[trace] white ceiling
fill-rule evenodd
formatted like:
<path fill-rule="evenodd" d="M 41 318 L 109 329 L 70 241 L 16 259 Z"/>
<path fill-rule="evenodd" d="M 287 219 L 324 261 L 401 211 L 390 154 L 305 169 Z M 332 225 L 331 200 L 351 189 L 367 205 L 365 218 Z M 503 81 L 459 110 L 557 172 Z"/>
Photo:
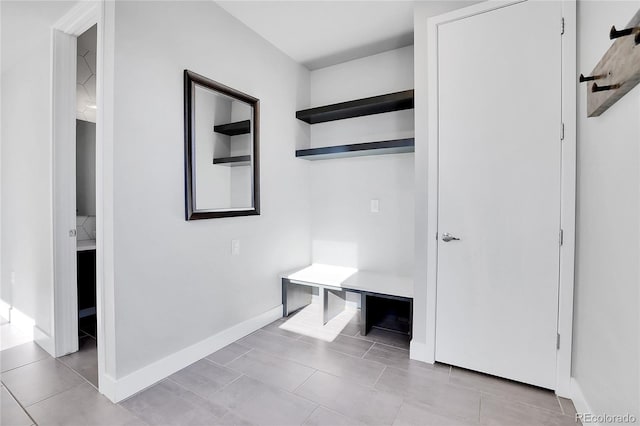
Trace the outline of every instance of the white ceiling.
<path fill-rule="evenodd" d="M 228 12 L 292 58 L 312 70 L 363 57 L 389 50 L 413 44 L 413 19 L 414 1 L 396 0 L 351 0 L 271 1 L 239 1 L 223 0 L 216 2 Z M 471 4 L 478 1 L 423 1 L 424 5 L 431 15 L 439 14 Z"/>

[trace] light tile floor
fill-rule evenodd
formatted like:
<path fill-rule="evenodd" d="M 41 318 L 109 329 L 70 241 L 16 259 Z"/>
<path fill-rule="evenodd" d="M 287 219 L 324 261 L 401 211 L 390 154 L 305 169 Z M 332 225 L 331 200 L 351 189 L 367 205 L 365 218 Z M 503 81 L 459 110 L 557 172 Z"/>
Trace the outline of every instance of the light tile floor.
<path fill-rule="evenodd" d="M 59 358 L 60 361 L 79 374 L 97 388 L 98 386 L 98 371 L 97 348 L 96 341 L 93 337 L 85 336 L 79 340 L 79 350 L 76 352 Z"/>
<path fill-rule="evenodd" d="M 571 401 L 557 398 L 552 392 L 441 364 L 431 365 L 409 360 L 407 340 L 400 336 L 375 330 L 363 338 L 359 333 L 359 317 L 348 312 L 323 327 L 319 325 L 319 312 L 307 308 L 286 320 L 279 320 L 183 369 L 155 385 L 119 404 L 112 404 L 95 390 L 87 380 L 70 368 L 70 360 L 55 360 L 31 342 L 0 352 L 2 371 L 2 425 L 204 425 L 500 425 L 575 425 L 575 410 Z"/>

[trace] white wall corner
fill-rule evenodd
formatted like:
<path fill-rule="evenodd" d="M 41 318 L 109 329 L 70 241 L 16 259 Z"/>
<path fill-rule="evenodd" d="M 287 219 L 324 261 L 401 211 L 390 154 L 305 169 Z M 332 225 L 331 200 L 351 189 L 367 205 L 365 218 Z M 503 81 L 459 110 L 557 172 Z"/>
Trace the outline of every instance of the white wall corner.
<path fill-rule="evenodd" d="M 571 379 L 571 398 L 578 414 L 594 414 L 592 410 L 590 405 L 585 397 L 579 384 L 577 380 L 573 376 Z M 595 426 L 600 426 L 600 423 L 594 422 L 589 423 Z"/>
<path fill-rule="evenodd" d="M 410 343 L 410 359 L 424 362 L 434 364 L 435 362 L 433 350 L 431 350 L 431 347 L 424 343 L 413 340 Z"/>
<path fill-rule="evenodd" d="M 282 305 L 278 305 L 270 310 L 222 331 L 208 338 L 152 363 L 119 379 L 115 379 L 107 374 L 103 375 L 100 382 L 100 391 L 114 403 L 119 402 L 150 386 L 189 365 L 224 347 L 249 334 L 282 317 Z"/>

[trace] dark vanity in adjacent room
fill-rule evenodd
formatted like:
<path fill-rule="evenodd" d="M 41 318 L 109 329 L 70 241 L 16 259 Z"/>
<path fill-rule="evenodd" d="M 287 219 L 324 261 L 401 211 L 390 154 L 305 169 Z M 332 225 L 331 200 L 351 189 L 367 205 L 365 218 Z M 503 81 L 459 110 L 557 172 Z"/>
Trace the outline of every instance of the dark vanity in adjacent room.
<path fill-rule="evenodd" d="M 96 146 L 95 142 L 96 124 L 90 121 L 76 120 L 76 208 L 77 212 L 76 221 L 77 243 L 77 292 L 79 345 L 82 350 L 84 339 L 91 338 L 95 341 L 97 316 L 96 315 L 96 223 L 95 164 Z"/>
<path fill-rule="evenodd" d="M 92 246 L 83 245 L 81 240 L 78 245 L 77 258 L 77 291 L 78 313 L 78 327 L 80 338 L 87 335 L 96 337 L 96 255 L 95 242 Z"/>

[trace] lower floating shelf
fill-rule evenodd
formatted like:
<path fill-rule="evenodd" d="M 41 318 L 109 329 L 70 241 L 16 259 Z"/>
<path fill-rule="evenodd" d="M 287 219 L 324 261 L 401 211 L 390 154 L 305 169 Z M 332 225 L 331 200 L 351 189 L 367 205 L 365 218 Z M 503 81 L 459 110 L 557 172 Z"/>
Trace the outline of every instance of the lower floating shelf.
<path fill-rule="evenodd" d="M 296 157 L 303 158 L 307 160 L 318 160 L 351 157 L 373 155 L 404 153 L 414 152 L 414 138 L 401 139 L 372 142 L 335 146 L 297 150 Z"/>
<path fill-rule="evenodd" d="M 213 158 L 213 164 L 215 164 L 233 167 L 236 166 L 247 166 L 251 164 L 251 155 L 245 155 L 243 156 L 226 157 L 218 158 Z"/>

